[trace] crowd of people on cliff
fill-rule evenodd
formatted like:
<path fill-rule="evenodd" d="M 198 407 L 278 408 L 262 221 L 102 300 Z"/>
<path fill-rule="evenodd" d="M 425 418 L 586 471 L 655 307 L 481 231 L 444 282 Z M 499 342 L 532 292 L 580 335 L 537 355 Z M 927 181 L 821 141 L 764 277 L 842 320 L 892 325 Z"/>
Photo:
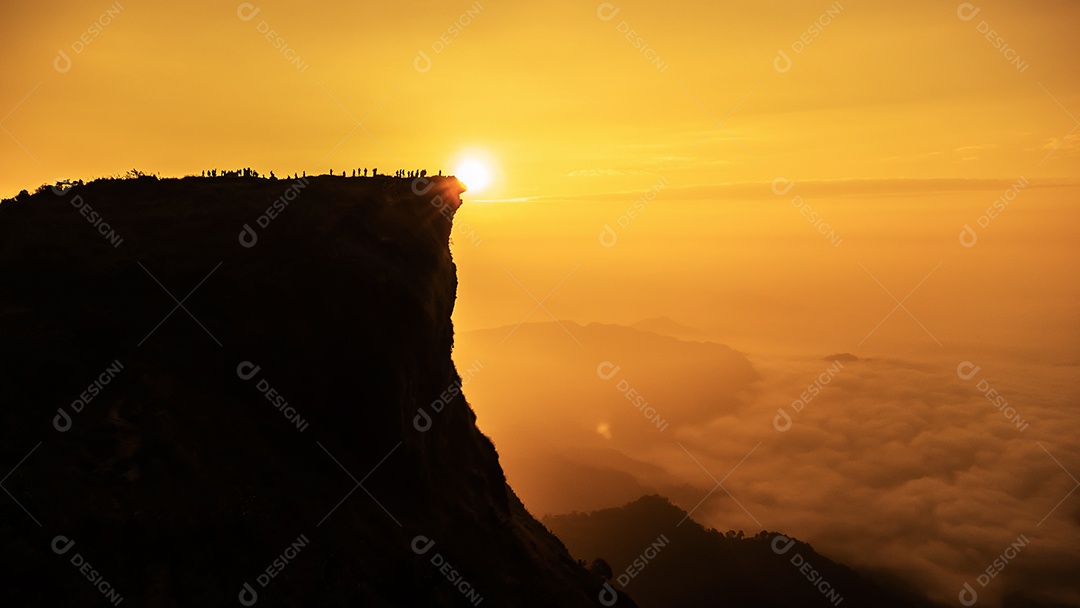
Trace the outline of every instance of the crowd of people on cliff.
<path fill-rule="evenodd" d="M 248 166 L 234 170 L 226 170 L 215 168 L 201 171 L 201 177 L 206 178 L 230 177 L 235 178 L 264 178 L 274 180 L 279 179 L 274 172 L 270 171 L 268 175 L 262 174 Z M 391 175 L 379 175 L 377 168 L 366 168 L 362 167 L 351 170 L 351 178 L 364 177 L 374 177 L 410 179 L 428 177 L 429 172 L 425 169 L 408 170 L 402 169 L 397 170 Z M 84 185 L 85 181 L 63 179 L 51 184 L 43 184 L 34 191 L 35 195 L 50 189 L 61 192 L 72 187 Z M 101 178 L 97 178 L 91 181 L 108 180 L 141 179 L 158 179 L 158 175 L 132 169 L 125 174 Z M 0 199 L 0 204 L 26 201 L 30 199 L 31 193 L 24 189 L 16 197 Z M 305 170 L 299 174 L 294 173 L 291 178 L 295 180 L 308 177 Z M 331 169 L 327 174 L 322 174 L 329 176 L 339 176 Z M 344 169 L 339 177 L 350 177 Z M 436 174 L 441 178 L 444 174 L 440 169 Z M 289 175 L 285 175 L 283 179 L 289 179 Z"/>
<path fill-rule="evenodd" d="M 201 177 L 251 177 L 256 178 L 260 177 L 259 172 L 248 167 L 235 170 L 222 170 L 216 168 L 202 171 Z M 428 176 L 428 171 L 424 169 L 408 170 L 400 169 L 395 171 L 392 177 L 399 178 L 424 178 Z M 351 177 L 380 177 L 376 168 L 371 168 L 369 173 L 369 168 L 361 168 L 352 169 Z M 299 174 L 294 173 L 292 179 L 307 178 L 306 171 Z M 270 179 L 278 179 L 272 170 L 268 176 L 262 175 Z M 326 175 L 333 176 L 338 175 L 331 169 Z M 340 177 L 347 177 L 347 172 L 342 169 Z M 442 177 L 442 171 L 438 170 L 438 176 Z"/>

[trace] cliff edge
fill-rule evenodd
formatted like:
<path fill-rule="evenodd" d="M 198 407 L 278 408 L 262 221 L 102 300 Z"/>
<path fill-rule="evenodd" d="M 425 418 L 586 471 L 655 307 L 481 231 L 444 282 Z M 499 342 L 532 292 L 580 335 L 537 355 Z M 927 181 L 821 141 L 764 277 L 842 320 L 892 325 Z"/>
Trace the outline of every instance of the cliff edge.
<path fill-rule="evenodd" d="M 49 189 L 0 206 L 0 336 L 2 358 L 0 456 L 0 537 L 5 595 L 14 606 L 112 605 L 435 606 L 597 606 L 602 585 L 572 559 L 560 541 L 529 515 L 507 485 L 493 445 L 477 428 L 451 359 L 456 273 L 447 242 L 462 189 L 456 179 L 343 178 L 323 176 L 292 180 L 210 178 L 101 180 L 63 190 Z"/>

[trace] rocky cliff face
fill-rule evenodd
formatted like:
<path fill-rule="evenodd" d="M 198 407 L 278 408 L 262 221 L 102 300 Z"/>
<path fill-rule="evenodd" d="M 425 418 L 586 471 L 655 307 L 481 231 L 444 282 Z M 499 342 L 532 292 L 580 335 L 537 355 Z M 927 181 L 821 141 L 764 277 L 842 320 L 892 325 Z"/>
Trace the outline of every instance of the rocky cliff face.
<path fill-rule="evenodd" d="M 385 178 L 314 177 L 295 181 L 241 178 L 99 181 L 61 192 L 46 189 L 24 201 L 0 205 L 0 336 L 2 363 L 0 444 L 2 576 L 11 605 L 147 605 L 596 606 L 602 584 L 575 563 L 560 542 L 527 513 L 505 481 L 492 443 L 477 430 L 451 358 L 456 275 L 448 244 L 453 212 L 460 203 L 460 184 L 450 177 L 418 182 Z"/>

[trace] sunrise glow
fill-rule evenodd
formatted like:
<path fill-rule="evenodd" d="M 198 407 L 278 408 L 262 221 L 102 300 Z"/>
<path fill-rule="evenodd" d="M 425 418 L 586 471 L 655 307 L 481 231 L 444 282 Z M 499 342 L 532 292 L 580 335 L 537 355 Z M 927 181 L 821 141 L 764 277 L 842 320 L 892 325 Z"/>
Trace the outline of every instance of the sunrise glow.
<path fill-rule="evenodd" d="M 491 183 L 491 171 L 487 164 L 480 160 L 475 158 L 466 158 L 459 163 L 455 168 L 454 173 L 459 180 L 467 186 L 469 193 L 476 193 L 484 191 Z"/>
<path fill-rule="evenodd" d="M 258 236 L 215 259 L 222 269 L 188 300 L 181 300 L 209 271 L 178 254 L 138 257 L 144 268 L 113 266 L 111 241 L 79 258 L 86 279 L 33 299 L 0 285 L 0 317 L 26 334 L 94 336 L 108 332 L 39 314 L 80 298 L 102 267 L 143 282 L 114 296 L 176 311 L 166 328 L 223 304 L 219 286 L 232 278 L 307 259 L 297 211 L 385 192 L 414 196 L 426 178 L 443 186 L 416 204 L 434 219 L 395 224 L 437 228 L 438 266 L 356 211 L 309 223 L 328 234 L 375 240 L 333 249 L 332 267 L 385 258 L 395 264 L 356 278 L 395 286 L 393 300 L 341 300 L 340 309 L 423 311 L 425 325 L 378 328 L 388 345 L 356 366 L 382 370 L 383 359 L 434 361 L 434 347 L 448 347 L 468 386 L 402 376 L 392 415 L 376 400 L 338 399 L 359 411 L 354 422 L 408 431 L 419 407 L 432 416 L 430 434 L 408 436 L 375 480 L 401 462 L 438 462 L 483 443 L 457 444 L 474 420 L 450 426 L 450 412 L 475 411 L 475 425 L 498 448 L 498 465 L 476 470 L 475 486 L 504 488 L 484 475 L 501 467 L 514 493 L 533 515 L 597 511 L 662 494 L 704 529 L 783 532 L 863 574 L 913 590 L 928 601 L 954 606 L 965 584 L 978 590 L 980 606 L 1080 604 L 1080 280 L 1080 35 L 1080 2 L 719 2 L 700 0 L 532 3 L 483 1 L 151 3 L 15 0 L 0 27 L 0 199 L 26 199 L 60 181 L 126 176 L 190 177 L 213 192 L 232 183 L 200 177 L 253 168 L 267 206 L 226 226 Z M 224 322 L 219 328 L 222 378 L 246 356 L 297 409 L 312 413 L 311 446 L 324 430 L 319 374 L 286 381 L 289 357 L 318 359 L 344 376 L 354 363 L 310 350 L 257 360 Z M 123 236 L 124 253 L 157 244 L 152 222 L 107 215 L 108 204 L 72 189 L 51 212 L 82 215 L 78 227 Z M 165 339 L 135 347 L 153 325 L 119 329 L 133 369 Z M 35 458 L 70 450 L 92 412 L 111 412 L 102 400 L 65 437 L 51 434 Z M 127 471 L 125 445 L 154 446 L 154 431 L 116 442 L 116 475 L 165 475 Z M 447 538 L 431 536 L 441 554 L 470 576 L 481 571 Z M 342 453 L 342 466 L 361 478 L 383 455 Z M 284 282 L 262 296 L 269 302 L 302 301 L 308 292 Z M 1031 544 L 993 576 L 987 570 L 1022 534 Z M 413 351 L 392 343 L 393 337 L 438 330 Z M 25 256 L 50 260 L 61 246 L 32 242 Z M 98 362 L 62 368 L 84 386 Z M 101 547 L 78 535 L 79 551 L 96 562 Z M 307 319 L 289 317 L 280 323 L 322 335 Z M 271 443 L 245 426 L 220 432 Z M 133 397 L 119 411 L 139 421 L 141 404 Z M 38 440 L 39 428 L 10 428 L 10 435 Z M 437 319 L 437 298 L 453 298 L 452 311 Z M 48 537 L 69 531 L 43 517 Z M 30 450 L 7 453 L 7 472 Z M 171 300 L 145 274 L 158 272 Z M 646 573 L 626 593 L 650 586 Z M 123 382 L 153 382 L 134 371 Z M 276 344 L 273 326 L 259 343 Z M 19 219 L 0 227 L 19 234 Z"/>

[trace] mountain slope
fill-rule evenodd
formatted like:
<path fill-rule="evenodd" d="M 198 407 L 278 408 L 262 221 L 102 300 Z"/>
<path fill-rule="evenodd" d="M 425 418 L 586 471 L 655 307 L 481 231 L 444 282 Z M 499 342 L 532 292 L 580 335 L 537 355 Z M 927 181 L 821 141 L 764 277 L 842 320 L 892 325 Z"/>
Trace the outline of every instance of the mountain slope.
<path fill-rule="evenodd" d="M 905 598 L 901 593 L 869 581 L 852 570 L 815 552 L 810 545 L 772 531 L 744 537 L 739 531 L 728 537 L 715 530 L 707 530 L 662 496 L 646 496 L 624 506 L 599 511 L 545 517 L 542 522 L 556 533 L 579 559 L 603 558 L 613 569 L 612 586 L 620 593 L 628 590 L 643 607 L 756 606 L 828 606 L 909 607 L 929 605 Z"/>

